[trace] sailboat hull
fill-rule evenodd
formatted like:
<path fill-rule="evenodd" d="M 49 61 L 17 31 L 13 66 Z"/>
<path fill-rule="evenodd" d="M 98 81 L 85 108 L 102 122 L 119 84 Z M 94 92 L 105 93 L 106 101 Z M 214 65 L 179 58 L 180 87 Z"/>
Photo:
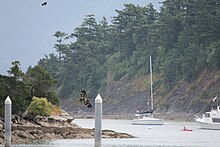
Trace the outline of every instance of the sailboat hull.
<path fill-rule="evenodd" d="M 155 118 L 143 118 L 139 119 L 133 119 L 131 123 L 133 125 L 163 125 L 163 121 L 159 119 Z"/>

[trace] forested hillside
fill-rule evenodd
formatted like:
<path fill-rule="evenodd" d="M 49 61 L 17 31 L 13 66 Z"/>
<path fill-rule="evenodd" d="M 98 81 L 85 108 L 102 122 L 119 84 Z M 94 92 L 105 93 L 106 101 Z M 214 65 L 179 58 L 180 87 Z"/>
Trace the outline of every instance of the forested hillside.
<path fill-rule="evenodd" d="M 104 16 L 102 20 L 96 20 L 94 15 L 87 15 L 80 26 L 74 29 L 73 32 L 67 33 L 62 31 L 57 31 L 54 35 L 57 39 L 55 46 L 56 54 L 49 54 L 39 61 L 38 65 L 43 67 L 58 81 L 57 90 L 61 99 L 66 101 L 71 105 L 76 104 L 81 90 L 85 89 L 93 101 L 98 92 L 103 96 L 107 111 L 132 112 L 137 108 L 146 107 L 144 102 L 149 95 L 149 56 L 152 56 L 154 81 L 155 101 L 158 111 L 198 112 L 207 107 L 211 102 L 211 98 L 217 95 L 220 88 L 220 79 L 219 75 L 220 61 L 220 0 L 165 0 L 162 4 L 160 11 L 156 11 L 152 4 L 144 6 L 129 4 L 125 4 L 123 10 L 116 10 L 117 15 L 112 17 L 111 24 L 106 20 Z M 180 108 L 179 106 L 185 106 Z"/>

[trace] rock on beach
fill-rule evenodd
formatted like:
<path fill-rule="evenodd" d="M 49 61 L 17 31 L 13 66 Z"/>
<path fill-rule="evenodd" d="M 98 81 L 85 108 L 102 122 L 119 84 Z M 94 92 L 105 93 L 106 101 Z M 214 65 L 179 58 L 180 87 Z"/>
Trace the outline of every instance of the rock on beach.
<path fill-rule="evenodd" d="M 31 115 L 27 113 L 22 116 L 23 117 L 17 116 L 18 115 L 12 117 L 12 144 L 25 144 L 42 141 L 58 139 L 89 139 L 94 138 L 95 132 L 94 134 L 94 129 L 82 128 L 77 125 L 73 123 L 71 123 L 74 118 L 64 111 L 61 115 L 55 116 L 47 116 L 49 117 L 41 116 L 31 116 Z M 112 130 L 103 130 L 102 133 L 102 137 L 105 138 L 133 138 L 133 136 L 125 133 L 116 132 Z M 0 144 L 4 144 L 4 123 L 2 118 L 0 121 Z"/>

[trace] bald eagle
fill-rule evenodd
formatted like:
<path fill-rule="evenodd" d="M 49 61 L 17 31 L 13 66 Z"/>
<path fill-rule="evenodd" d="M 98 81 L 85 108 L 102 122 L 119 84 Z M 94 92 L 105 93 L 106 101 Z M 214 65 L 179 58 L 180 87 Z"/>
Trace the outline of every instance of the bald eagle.
<path fill-rule="evenodd" d="M 85 90 L 81 90 L 80 97 L 80 102 L 83 102 L 88 108 L 92 108 L 92 105 L 90 101 L 87 97 L 87 94 Z"/>

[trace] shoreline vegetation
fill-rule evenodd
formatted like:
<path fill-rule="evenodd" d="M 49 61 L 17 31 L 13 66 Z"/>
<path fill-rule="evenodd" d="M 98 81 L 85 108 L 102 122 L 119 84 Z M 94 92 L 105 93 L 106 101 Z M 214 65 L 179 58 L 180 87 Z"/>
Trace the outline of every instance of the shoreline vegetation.
<path fill-rule="evenodd" d="M 95 132 L 94 133 L 94 128 L 92 129 L 87 128 L 83 128 L 77 125 L 78 124 L 70 123 L 75 119 L 63 110 L 62 114 L 57 116 L 53 115 L 47 117 L 43 116 L 31 116 L 26 114 L 21 117 L 17 115 L 13 115 L 12 120 L 12 131 L 11 135 L 12 141 L 11 139 L 12 144 L 23 144 L 36 143 L 44 141 L 59 139 L 90 139 L 94 138 Z M 102 138 L 133 138 L 135 137 L 131 135 L 126 133 L 116 132 L 112 130 L 102 130 Z M 4 121 L 2 117 L 0 120 L 0 144 L 4 144 Z"/>

